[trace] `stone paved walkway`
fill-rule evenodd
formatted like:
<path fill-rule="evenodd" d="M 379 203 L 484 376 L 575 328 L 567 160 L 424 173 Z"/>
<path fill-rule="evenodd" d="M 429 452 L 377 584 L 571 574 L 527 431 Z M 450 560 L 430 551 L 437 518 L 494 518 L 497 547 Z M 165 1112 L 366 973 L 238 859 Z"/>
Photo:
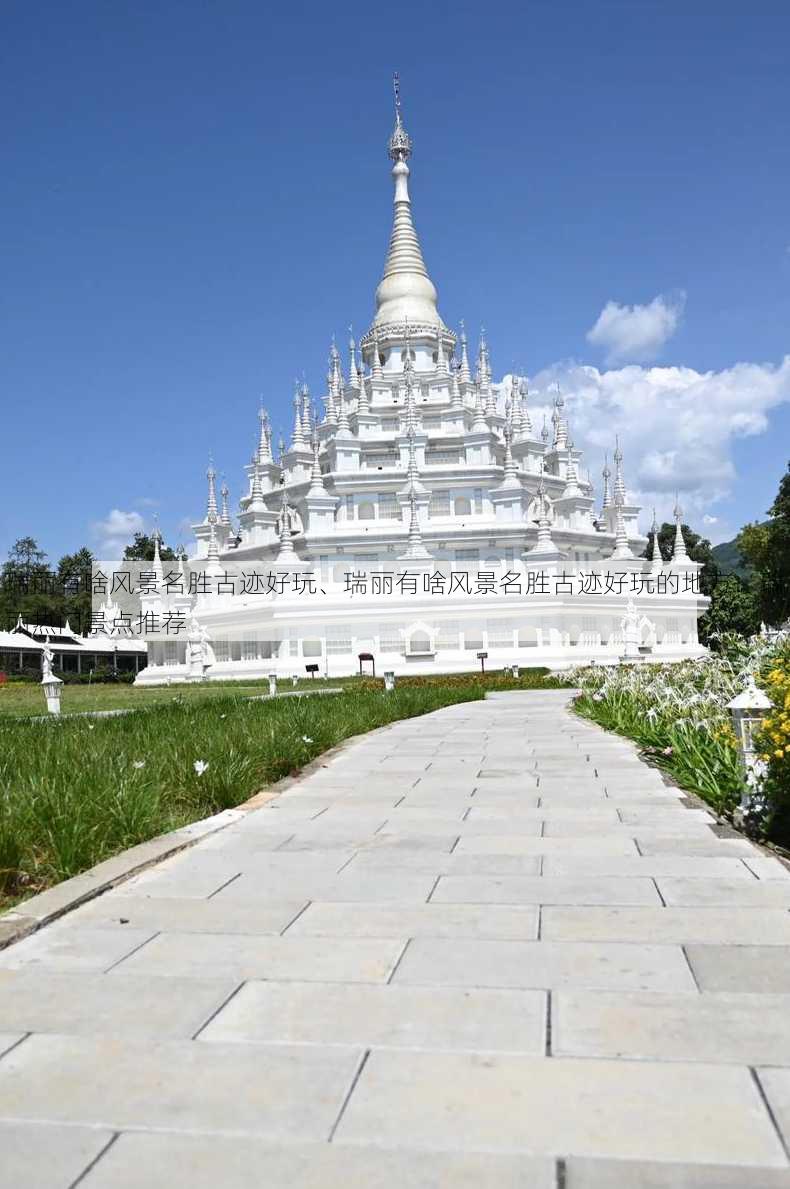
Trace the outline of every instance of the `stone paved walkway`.
<path fill-rule="evenodd" d="M 564 693 L 504 694 L 396 725 L 360 740 L 271 804 L 0 953 L 0 1186 L 17 1189 L 209 1189 L 472 1189 L 667 1189 L 772 1189 L 790 1185 L 790 881 L 788 870 L 744 841 L 716 838 L 705 812 L 690 808 L 637 758 L 631 746 L 568 714 Z"/>

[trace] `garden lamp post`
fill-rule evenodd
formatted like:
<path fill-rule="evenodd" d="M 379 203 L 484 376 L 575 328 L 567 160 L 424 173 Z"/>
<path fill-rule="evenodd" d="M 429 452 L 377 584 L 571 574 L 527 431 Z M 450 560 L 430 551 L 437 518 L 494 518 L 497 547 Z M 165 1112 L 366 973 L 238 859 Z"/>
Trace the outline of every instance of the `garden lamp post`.
<path fill-rule="evenodd" d="M 739 760 L 746 779 L 747 788 L 741 798 L 741 809 L 747 808 L 751 795 L 757 788 L 761 774 L 761 770 L 754 743 L 754 737 L 759 731 L 763 720 L 773 704 L 764 692 L 757 687 L 754 676 L 750 673 L 744 690 L 729 702 L 726 707 L 730 712 L 738 749 Z"/>
<path fill-rule="evenodd" d="M 46 700 L 48 713 L 57 715 L 60 714 L 60 710 L 61 688 L 63 684 L 62 680 L 50 673 L 42 679 L 41 683 Z"/>
<path fill-rule="evenodd" d="M 269 696 L 276 696 L 277 692 L 277 674 L 271 671 L 268 676 L 269 684 Z"/>
<path fill-rule="evenodd" d="M 385 691 L 390 692 L 395 689 L 395 676 L 394 671 L 385 671 L 383 675 L 384 679 L 384 685 Z"/>

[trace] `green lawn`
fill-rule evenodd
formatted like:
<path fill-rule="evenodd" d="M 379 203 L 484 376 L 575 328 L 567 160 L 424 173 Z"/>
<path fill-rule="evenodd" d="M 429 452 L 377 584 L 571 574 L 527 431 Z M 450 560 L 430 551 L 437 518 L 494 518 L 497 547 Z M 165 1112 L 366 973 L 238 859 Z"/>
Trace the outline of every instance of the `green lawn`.
<path fill-rule="evenodd" d="M 169 686 L 147 688 L 121 684 L 98 684 L 92 685 L 66 684 L 62 687 L 61 714 L 123 708 L 141 708 L 171 704 L 176 700 L 189 699 L 190 703 L 218 697 L 254 695 L 268 692 L 268 681 Z M 40 685 L 36 683 L 19 682 L 0 685 L 0 716 L 25 716 L 46 714 L 46 704 Z"/>
<path fill-rule="evenodd" d="M 62 687 L 61 710 L 63 715 L 88 711 L 170 705 L 177 701 L 188 700 L 190 704 L 229 696 L 241 698 L 268 693 L 268 678 L 243 681 L 212 682 L 153 687 L 141 687 L 124 684 L 66 684 Z M 535 668 L 522 671 L 519 680 L 506 676 L 500 671 L 487 672 L 482 679 L 479 672 L 421 677 L 408 676 L 397 679 L 397 685 L 407 688 L 462 683 L 479 684 L 486 689 L 544 688 L 546 669 Z M 40 684 L 33 682 L 10 682 L 0 687 L 0 719 L 5 716 L 38 716 L 46 714 L 46 704 Z M 279 692 L 287 692 L 293 689 L 315 691 L 328 687 L 367 689 L 383 689 L 383 680 L 355 677 L 319 679 L 300 678 L 294 688 L 291 678 L 280 679 L 278 685 Z"/>

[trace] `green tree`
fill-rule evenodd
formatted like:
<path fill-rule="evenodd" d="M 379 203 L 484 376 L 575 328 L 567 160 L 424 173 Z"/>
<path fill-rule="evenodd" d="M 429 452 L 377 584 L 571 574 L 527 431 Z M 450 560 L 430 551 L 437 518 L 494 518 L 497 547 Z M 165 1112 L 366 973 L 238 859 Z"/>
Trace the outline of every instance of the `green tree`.
<path fill-rule="evenodd" d="M 6 629 L 13 627 L 19 615 L 27 622 L 61 624 L 62 600 L 57 593 L 56 579 L 47 565 L 47 556 L 33 537 L 24 537 L 17 540 L 9 551 L 8 558 L 0 570 L 0 620 Z"/>
<path fill-rule="evenodd" d="M 771 625 L 779 625 L 790 617 L 790 462 L 788 468 L 780 483 L 777 496 L 768 512 L 770 518 L 767 522 L 746 524 L 737 538 L 737 545 L 742 555 L 755 572 L 754 582 L 761 618 Z"/>
<path fill-rule="evenodd" d="M 706 639 L 715 646 L 715 636 L 730 632 L 734 632 L 746 637 L 754 634 L 759 630 L 760 616 L 758 600 L 754 590 L 735 574 L 722 577 L 717 584 L 711 597 L 711 604 L 704 618 L 704 631 Z"/>
<path fill-rule="evenodd" d="M 65 554 L 58 563 L 57 576 L 59 586 L 62 591 L 64 620 L 68 619 L 70 626 L 79 633 L 85 634 L 90 630 L 91 618 L 92 567 L 94 563 L 94 557 L 89 548 L 83 546 L 73 554 Z"/>
<path fill-rule="evenodd" d="M 134 534 L 134 542 L 125 548 L 124 555 L 125 560 L 148 561 L 154 561 L 154 537 L 140 532 Z M 160 556 L 162 560 L 176 560 L 176 552 L 167 546 L 160 539 Z"/>

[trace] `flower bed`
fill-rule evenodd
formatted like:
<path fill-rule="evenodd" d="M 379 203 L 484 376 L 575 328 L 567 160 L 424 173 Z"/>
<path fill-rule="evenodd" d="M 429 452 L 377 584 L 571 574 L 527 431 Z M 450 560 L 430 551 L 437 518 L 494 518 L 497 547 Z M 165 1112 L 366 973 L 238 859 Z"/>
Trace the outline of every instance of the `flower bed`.
<path fill-rule="evenodd" d="M 583 691 L 576 703 L 577 710 L 606 728 L 635 739 L 649 758 L 670 772 L 679 785 L 699 794 L 720 814 L 730 817 L 738 806 L 745 787 L 727 703 L 742 690 L 750 672 L 776 706 L 759 741 L 768 771 L 761 791 L 765 810 L 750 819 L 750 827 L 760 836 L 788 845 L 790 836 L 790 641 L 770 643 L 759 636 L 748 641 L 730 636 L 720 641 L 720 652 L 696 660 L 670 665 L 642 664 L 580 668 L 567 675 Z"/>

